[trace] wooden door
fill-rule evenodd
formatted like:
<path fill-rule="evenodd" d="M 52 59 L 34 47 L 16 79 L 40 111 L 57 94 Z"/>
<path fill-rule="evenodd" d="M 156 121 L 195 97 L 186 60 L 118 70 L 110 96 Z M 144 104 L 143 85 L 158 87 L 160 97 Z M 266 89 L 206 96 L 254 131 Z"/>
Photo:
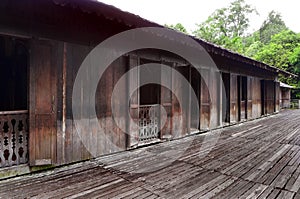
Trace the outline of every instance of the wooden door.
<path fill-rule="evenodd" d="M 261 115 L 265 115 L 266 114 L 266 110 L 265 106 L 266 108 L 265 95 L 265 80 L 261 80 L 260 83 L 261 81 Z"/>
<path fill-rule="evenodd" d="M 265 80 L 264 83 L 264 93 L 265 109 L 265 114 L 269 114 L 274 113 L 275 109 L 275 84 L 273 80 Z"/>
<path fill-rule="evenodd" d="M 138 127 L 139 121 L 139 89 L 136 89 L 134 93 L 130 96 L 129 95 L 130 101 L 129 107 L 130 111 L 130 115 L 132 119 L 132 122 L 128 121 L 129 123 L 127 132 L 130 132 L 130 134 L 127 138 L 127 148 L 135 147 L 138 143 L 138 135 L 139 131 Z M 129 91 L 135 89 L 133 88 L 138 88 L 139 82 L 139 73 L 137 70 L 136 73 L 131 75 L 128 81 L 128 83 Z M 133 54 L 129 56 L 129 64 L 128 68 L 131 69 L 139 65 L 139 59 L 135 54 L 134 56 Z"/>
<path fill-rule="evenodd" d="M 196 99 L 191 98 L 191 103 L 192 104 L 198 104 L 199 106 L 197 111 L 194 107 L 191 107 L 191 133 L 196 132 L 200 129 L 200 107 L 201 89 L 201 76 L 197 69 L 193 67 L 191 67 L 191 78 L 190 83 L 192 87 L 194 93 L 197 99 L 198 100 L 196 101 L 192 101 L 192 100 L 196 100 Z M 196 116 L 198 115 L 199 117 L 197 118 Z"/>
<path fill-rule="evenodd" d="M 172 87 L 172 68 L 174 64 L 170 62 L 164 62 L 163 60 L 163 64 L 169 66 L 169 68 L 166 72 L 166 74 L 160 76 L 161 80 L 161 85 L 164 85 L 168 86 L 169 88 L 162 86 L 161 86 L 160 90 L 161 92 L 160 96 L 161 96 L 160 102 L 166 112 L 166 120 L 164 124 L 161 118 L 160 120 L 161 132 L 161 138 L 167 138 L 171 136 L 172 134 L 172 91 L 170 90 Z"/>
<path fill-rule="evenodd" d="M 238 122 L 238 110 L 239 112 L 238 103 L 238 80 L 237 75 L 233 74 L 231 74 L 230 77 L 230 123 L 234 123 Z"/>
<path fill-rule="evenodd" d="M 173 117 L 172 125 L 173 129 L 172 129 L 174 138 L 175 137 L 182 137 L 188 134 L 190 134 L 190 124 L 191 126 L 190 119 L 190 95 L 191 89 L 187 90 L 183 90 L 182 88 L 184 88 L 184 83 L 176 78 L 177 77 L 174 73 L 174 76 L 173 73 L 176 71 L 172 71 L 172 86 L 172 90 L 176 92 L 178 96 L 172 98 L 172 119 Z M 182 65 L 177 64 L 175 68 L 186 80 L 190 82 L 190 66 Z"/>
<path fill-rule="evenodd" d="M 238 76 L 238 89 L 239 95 L 238 93 L 239 109 L 239 121 L 243 121 L 247 119 L 247 100 L 248 96 L 247 89 L 247 77 L 243 76 Z"/>
<path fill-rule="evenodd" d="M 30 78 L 29 93 L 30 103 L 29 110 L 30 116 L 29 120 L 30 126 L 30 140 L 29 153 L 30 165 L 44 165 L 55 164 L 56 160 L 56 121 L 57 105 L 56 101 L 57 95 L 57 76 L 56 71 L 57 67 L 56 62 L 58 59 L 57 52 L 58 54 L 58 46 L 54 42 L 46 41 L 34 40 L 31 42 L 30 65 Z"/>
<path fill-rule="evenodd" d="M 247 105 L 246 103 L 247 111 L 247 119 L 251 119 L 253 118 L 252 114 L 253 104 L 253 78 L 251 77 L 247 77 Z"/>
<path fill-rule="evenodd" d="M 280 84 L 279 82 L 275 82 L 275 112 L 279 112 L 280 108 Z"/>
<path fill-rule="evenodd" d="M 210 75 L 210 70 L 208 69 L 201 69 L 201 76 L 202 74 L 201 83 L 201 96 L 200 105 L 201 103 L 200 111 L 200 119 L 201 117 L 200 125 L 200 129 L 203 130 L 207 130 L 210 128 L 210 124 L 211 106 L 211 102 L 209 89 Z"/>
<path fill-rule="evenodd" d="M 222 94 L 222 98 L 226 99 L 223 101 L 226 103 L 221 105 L 225 108 L 221 108 L 224 110 L 225 110 L 225 117 L 223 121 L 226 124 L 230 122 L 230 74 L 228 73 L 222 73 L 222 79 L 224 87 L 224 89 Z"/>

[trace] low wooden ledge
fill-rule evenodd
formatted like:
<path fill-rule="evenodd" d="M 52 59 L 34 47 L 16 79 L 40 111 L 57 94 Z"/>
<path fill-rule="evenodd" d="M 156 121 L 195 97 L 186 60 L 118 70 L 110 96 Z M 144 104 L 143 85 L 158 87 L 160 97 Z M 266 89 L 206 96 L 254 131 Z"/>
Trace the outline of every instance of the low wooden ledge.
<path fill-rule="evenodd" d="M 28 112 L 28 110 L 18 110 L 14 111 L 0 111 L 0 115 L 10 115 L 23 114 L 27 114 Z"/>

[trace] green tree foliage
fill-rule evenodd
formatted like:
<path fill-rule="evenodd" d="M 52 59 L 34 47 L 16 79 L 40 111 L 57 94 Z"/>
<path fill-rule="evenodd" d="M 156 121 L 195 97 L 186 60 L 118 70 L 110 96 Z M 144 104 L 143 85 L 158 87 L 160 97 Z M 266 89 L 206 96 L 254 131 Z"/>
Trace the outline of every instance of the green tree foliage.
<path fill-rule="evenodd" d="M 298 45 L 293 51 L 289 58 L 290 63 L 291 63 L 294 68 L 294 72 L 300 74 L 300 46 L 298 43 Z M 300 85 L 298 86 L 300 89 Z M 300 84 L 300 82 L 298 83 Z"/>
<path fill-rule="evenodd" d="M 200 24 L 197 23 L 198 29 L 193 32 L 194 35 L 209 42 L 210 42 L 227 47 L 233 47 L 232 50 L 240 49 L 240 38 L 244 35 L 246 31 L 249 26 L 249 14 L 257 13 L 255 9 L 250 6 L 251 5 L 246 4 L 244 0 L 234 0 L 229 6 L 225 8 L 218 9 L 213 13 L 209 16 L 207 20 Z"/>
<path fill-rule="evenodd" d="M 290 57 L 292 54 L 295 48 L 297 48 L 300 44 L 300 35 L 293 32 L 293 31 L 289 30 L 285 30 L 273 36 L 268 44 L 263 46 L 257 53 L 254 57 L 257 60 L 264 62 L 273 66 L 276 66 L 281 68 L 290 72 L 294 72 L 294 68 L 288 67 L 291 65 L 290 61 Z"/>
<path fill-rule="evenodd" d="M 244 55 L 278 68 L 300 75 L 300 35 L 288 29 L 279 13 L 275 11 L 271 11 L 266 19 L 262 24 L 259 30 L 256 31 L 251 34 L 245 35 L 249 26 L 249 15 L 255 13 L 257 14 L 256 10 L 242 0 L 235 0 L 227 7 L 218 9 L 209 16 L 205 22 L 196 25 L 199 27 L 192 33 L 196 36 L 207 41 L 221 46 Z M 293 79 L 282 77 L 280 77 L 280 81 L 287 83 L 300 89 L 300 79 Z M 297 95 L 300 99 L 300 91 Z"/>
<path fill-rule="evenodd" d="M 287 28 L 279 12 L 271 11 L 268 16 L 266 20 L 263 23 L 259 31 L 260 33 L 260 39 L 262 43 L 266 44 L 270 42 L 272 36 L 281 32 L 282 31 L 287 29 Z"/>
<path fill-rule="evenodd" d="M 177 23 L 176 25 L 170 24 L 172 25 L 165 24 L 166 27 L 179 31 L 187 34 L 187 30 L 186 29 L 181 23 Z"/>
<path fill-rule="evenodd" d="M 270 42 L 262 47 L 256 54 L 253 58 L 257 60 L 290 72 L 295 74 L 300 75 L 300 33 L 296 34 L 296 33 L 290 30 L 284 30 L 279 33 L 272 36 Z M 280 77 L 280 81 L 287 83 L 295 87 L 300 88 L 299 78 L 293 79 L 284 77 Z M 296 96 L 300 97 L 300 93 L 296 93 Z"/>
<path fill-rule="evenodd" d="M 300 99 L 300 67 L 300 45 L 297 45 L 299 46 L 295 48 L 289 58 L 289 60 L 291 64 L 293 69 L 294 69 L 294 73 L 298 75 L 298 77 L 294 79 L 288 81 L 292 82 L 293 86 L 296 86 L 294 87 L 299 89 L 293 92 L 296 98 Z"/>

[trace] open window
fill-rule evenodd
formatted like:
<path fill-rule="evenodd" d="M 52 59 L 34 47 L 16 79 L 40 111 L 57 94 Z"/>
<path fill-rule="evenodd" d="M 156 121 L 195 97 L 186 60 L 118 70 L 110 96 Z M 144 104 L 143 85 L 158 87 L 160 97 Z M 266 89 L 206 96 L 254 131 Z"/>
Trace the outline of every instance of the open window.
<path fill-rule="evenodd" d="M 160 68 L 149 65 L 143 67 L 139 72 L 139 81 L 141 85 L 139 89 L 139 130 L 138 141 L 141 143 L 146 143 L 153 140 L 160 139 L 160 131 L 159 133 L 160 125 L 160 107 L 161 85 L 152 83 L 150 84 L 145 84 L 147 80 L 151 80 L 158 83 L 161 81 L 161 73 Z M 148 60 L 146 59 L 140 58 L 140 65 L 147 64 L 155 63 L 159 63 L 152 60 Z"/>
<path fill-rule="evenodd" d="M 5 111 L 28 110 L 28 103 L 27 96 L 28 90 L 27 75 L 28 55 L 28 51 L 27 46 L 25 41 L 21 40 L 11 37 L 5 37 L 1 36 L 0 39 L 0 82 L 1 80 L 0 89 L 0 111 Z"/>
<path fill-rule="evenodd" d="M 140 87 L 140 105 L 148 105 L 148 106 L 160 104 L 160 97 L 161 85 L 157 84 L 147 84 Z M 161 80 L 161 72 L 157 70 L 160 68 L 154 68 L 150 66 L 147 66 L 146 70 L 141 70 L 140 73 L 140 82 L 143 82 L 144 79 L 149 78 L 149 76 L 156 82 L 160 82 Z M 154 63 L 160 63 L 150 60 L 140 58 L 140 65 Z"/>
<path fill-rule="evenodd" d="M 0 168 L 27 163 L 28 161 L 28 74 L 28 49 L 26 40 L 19 39 L 14 37 L 4 36 L 0 36 L 0 122 Z"/>

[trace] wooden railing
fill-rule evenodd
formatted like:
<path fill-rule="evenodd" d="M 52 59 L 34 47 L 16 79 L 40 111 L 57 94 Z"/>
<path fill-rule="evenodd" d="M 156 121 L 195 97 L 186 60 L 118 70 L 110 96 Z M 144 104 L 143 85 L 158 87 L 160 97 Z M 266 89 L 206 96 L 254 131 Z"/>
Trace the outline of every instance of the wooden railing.
<path fill-rule="evenodd" d="M 28 135 L 29 137 L 28 128 L 28 112 L 26 109 L 21 111 L 8 111 L 0 112 L 0 167 L 6 167 L 15 165 L 24 164 L 28 162 Z"/>
<path fill-rule="evenodd" d="M 155 105 L 143 105 L 139 107 L 139 129 L 138 142 L 146 142 L 158 139 L 159 125 L 159 105 Z"/>
<path fill-rule="evenodd" d="M 300 99 L 291 99 L 290 102 L 290 108 L 295 109 L 300 109 Z"/>

